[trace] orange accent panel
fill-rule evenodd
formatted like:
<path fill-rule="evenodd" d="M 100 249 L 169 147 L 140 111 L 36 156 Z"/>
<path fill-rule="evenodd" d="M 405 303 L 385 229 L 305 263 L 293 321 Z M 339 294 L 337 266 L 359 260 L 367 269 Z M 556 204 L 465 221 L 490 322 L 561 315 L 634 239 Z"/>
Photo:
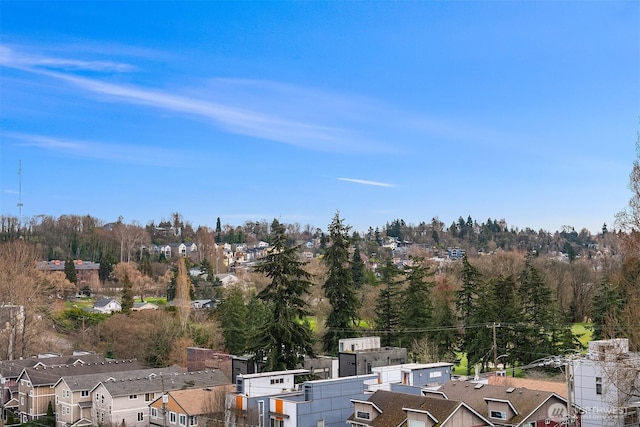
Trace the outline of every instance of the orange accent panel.
<path fill-rule="evenodd" d="M 243 409 L 243 400 L 242 396 L 238 396 L 240 395 L 236 396 L 236 409 L 241 410 Z"/>
<path fill-rule="evenodd" d="M 276 413 L 283 414 L 283 400 L 277 399 L 275 401 L 275 409 Z"/>

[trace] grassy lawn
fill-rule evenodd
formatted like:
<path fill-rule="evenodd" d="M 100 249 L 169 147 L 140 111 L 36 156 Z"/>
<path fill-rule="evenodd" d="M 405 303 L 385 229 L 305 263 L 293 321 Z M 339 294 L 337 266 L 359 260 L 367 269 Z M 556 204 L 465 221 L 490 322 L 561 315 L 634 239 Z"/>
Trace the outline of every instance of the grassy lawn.
<path fill-rule="evenodd" d="M 145 297 L 144 301 L 150 303 L 160 306 L 165 306 L 167 303 L 166 298 L 162 297 Z"/>
<path fill-rule="evenodd" d="M 571 330 L 574 336 L 578 338 L 583 347 L 588 347 L 588 343 L 592 338 L 593 332 L 588 328 L 592 325 L 588 323 L 574 323 Z"/>

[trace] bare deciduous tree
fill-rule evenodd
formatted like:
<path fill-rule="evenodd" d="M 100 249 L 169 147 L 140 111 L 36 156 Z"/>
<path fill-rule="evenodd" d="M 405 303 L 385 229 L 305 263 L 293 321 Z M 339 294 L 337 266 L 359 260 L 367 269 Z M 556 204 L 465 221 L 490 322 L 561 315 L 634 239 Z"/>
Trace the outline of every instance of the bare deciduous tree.
<path fill-rule="evenodd" d="M 3 327 L 0 331 L 0 358 L 10 360 L 18 358 L 31 356 L 41 350 L 38 346 L 42 343 L 41 336 L 50 332 L 50 325 L 46 317 L 46 308 L 49 304 L 49 298 L 55 298 L 55 290 L 49 289 L 49 284 L 43 272 L 37 270 L 36 265 L 38 258 L 38 252 L 35 246 L 16 239 L 16 241 L 0 244 L 0 313 L 1 323 Z"/>

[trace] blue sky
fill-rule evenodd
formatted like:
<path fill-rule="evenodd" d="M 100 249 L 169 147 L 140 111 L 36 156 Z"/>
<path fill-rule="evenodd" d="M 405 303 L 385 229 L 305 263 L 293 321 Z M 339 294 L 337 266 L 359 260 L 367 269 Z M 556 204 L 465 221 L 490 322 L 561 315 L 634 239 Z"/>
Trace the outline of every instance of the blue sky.
<path fill-rule="evenodd" d="M 611 228 L 615 215 L 629 201 L 628 176 L 633 163 L 640 115 L 640 1 L 210 2 L 55 2 L 1 2 L 0 12 L 0 214 L 18 215 L 20 160 L 23 216 L 89 214 L 110 223 L 122 215 L 126 222 L 168 219 L 176 211 L 194 225 L 233 224 L 278 218 L 283 222 L 326 228 L 336 211 L 357 230 L 380 226 L 398 217 L 415 224 L 437 217 L 448 225 L 462 215 L 483 222 L 488 218 L 505 219 L 510 226 L 558 231 L 564 224 L 597 232 L 605 221 Z"/>

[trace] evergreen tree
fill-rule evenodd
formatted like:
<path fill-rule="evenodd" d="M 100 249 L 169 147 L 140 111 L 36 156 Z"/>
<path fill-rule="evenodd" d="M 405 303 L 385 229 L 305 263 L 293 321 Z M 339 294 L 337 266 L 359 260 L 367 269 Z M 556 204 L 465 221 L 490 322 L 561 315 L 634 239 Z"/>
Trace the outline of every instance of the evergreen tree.
<path fill-rule="evenodd" d="M 340 339 L 354 337 L 358 335 L 356 328 L 358 320 L 358 309 L 360 305 L 355 284 L 353 278 L 349 258 L 350 241 L 349 236 L 350 227 L 344 225 L 337 212 L 328 230 L 330 246 L 327 247 L 323 261 L 327 268 L 327 278 L 323 286 L 324 292 L 331 306 L 331 310 L 325 322 L 326 331 L 323 337 L 323 345 L 324 351 L 330 354 L 337 355 L 338 351 L 338 344 Z"/>
<path fill-rule="evenodd" d="M 566 341 L 567 323 L 563 322 L 558 309 L 551 296 L 551 291 L 536 268 L 531 264 L 530 259 L 527 259 L 524 270 L 520 277 L 520 299 L 522 303 L 521 331 L 516 349 L 518 360 L 524 363 L 528 363 L 536 359 L 568 349 L 573 344 Z"/>
<path fill-rule="evenodd" d="M 76 286 L 78 282 L 77 273 L 74 261 L 71 257 L 68 257 L 65 262 L 64 271 L 67 280 Z"/>
<path fill-rule="evenodd" d="M 148 277 L 152 277 L 153 275 L 153 270 L 152 266 L 150 253 L 148 251 L 144 251 L 141 257 L 139 264 L 139 269 L 142 274 Z"/>
<path fill-rule="evenodd" d="M 311 286 L 310 274 L 302 267 L 306 264 L 298 259 L 296 248 L 287 245 L 287 234 L 284 226 L 275 219 L 271 226 L 273 245 L 269 254 L 261 260 L 256 271 L 264 274 L 272 281 L 256 296 L 266 303 L 270 312 L 270 317 L 252 338 L 251 350 L 258 363 L 263 363 L 265 371 L 293 369 L 303 361 L 305 355 L 313 355 L 313 339 L 310 327 L 306 318 L 308 314 L 307 305 L 302 296 L 308 293 Z"/>
<path fill-rule="evenodd" d="M 381 269 L 382 288 L 377 299 L 375 308 L 376 318 L 376 327 L 382 336 L 382 346 L 392 346 L 398 343 L 400 336 L 398 329 L 400 322 L 402 309 L 401 302 L 401 283 L 399 279 L 400 271 L 396 265 L 389 259 Z"/>
<path fill-rule="evenodd" d="M 128 274 L 125 274 L 122 285 L 122 291 L 121 308 L 122 312 L 129 312 L 133 306 L 134 301 L 134 297 L 133 293 L 132 284 L 129 278 Z"/>
<path fill-rule="evenodd" d="M 101 256 L 100 263 L 99 272 L 98 270 L 99 279 L 103 284 L 108 279 L 110 275 L 113 270 L 113 266 L 117 263 L 117 259 L 115 255 L 109 252 L 107 252 Z"/>
<path fill-rule="evenodd" d="M 359 248 L 356 246 L 352 257 L 351 268 L 351 273 L 355 287 L 359 289 L 364 285 L 365 279 L 366 266 L 361 256 Z"/>
<path fill-rule="evenodd" d="M 618 286 L 606 282 L 594 296 L 593 301 L 592 319 L 593 337 L 594 340 L 617 338 L 619 334 L 624 334 L 623 326 L 621 323 L 621 315 L 625 302 Z"/>
<path fill-rule="evenodd" d="M 244 301 L 242 291 L 238 288 L 232 288 L 221 302 L 217 310 L 218 317 L 223 331 L 222 334 L 225 342 L 225 346 L 229 353 L 236 355 L 241 355 L 245 353 L 247 344 L 247 325 L 248 311 Z"/>
<path fill-rule="evenodd" d="M 462 260 L 463 268 L 461 274 L 461 288 L 456 294 L 456 307 L 458 314 L 458 318 L 462 324 L 464 331 L 460 349 L 467 352 L 469 360 L 467 375 L 470 375 L 472 367 L 483 355 L 475 353 L 483 351 L 485 337 L 483 333 L 478 333 L 477 329 L 472 327 L 472 322 L 477 318 L 478 302 L 479 294 L 483 286 L 480 271 L 470 263 L 465 253 Z M 484 324 L 484 319 L 479 321 Z"/>
<path fill-rule="evenodd" d="M 432 324 L 435 328 L 430 331 L 427 336 L 429 340 L 435 343 L 438 354 L 440 360 L 448 361 L 452 361 L 456 359 L 456 345 L 459 340 L 456 325 L 456 316 L 450 305 L 450 298 L 443 296 L 436 299 L 434 305 L 434 309 L 432 319 Z"/>
<path fill-rule="evenodd" d="M 411 263 L 411 267 L 404 271 L 405 281 L 406 285 L 402 291 L 400 297 L 404 308 L 400 321 L 400 329 L 405 330 L 404 337 L 404 343 L 410 343 L 427 335 L 424 331 L 425 328 L 430 328 L 433 324 L 433 307 L 432 294 L 435 283 L 433 279 L 435 273 L 426 265 L 424 257 L 414 257 L 410 257 Z"/>

